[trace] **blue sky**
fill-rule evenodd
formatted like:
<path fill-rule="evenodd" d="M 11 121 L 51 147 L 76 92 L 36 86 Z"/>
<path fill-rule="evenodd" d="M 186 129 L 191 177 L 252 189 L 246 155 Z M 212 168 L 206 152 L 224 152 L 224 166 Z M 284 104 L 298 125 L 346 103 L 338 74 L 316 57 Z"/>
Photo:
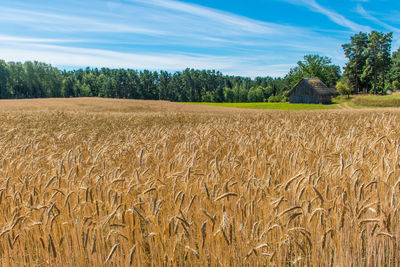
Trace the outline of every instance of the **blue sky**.
<path fill-rule="evenodd" d="M 39 60 L 62 68 L 99 67 L 124 68 L 177 71 L 188 68 L 221 70 L 224 74 L 240 75 L 252 77 L 261 76 L 283 76 L 306 54 L 318 54 L 332 58 L 333 63 L 343 66 L 346 61 L 341 47 L 351 36 L 360 31 L 368 32 L 374 30 L 394 33 L 393 51 L 400 47 L 400 0 L 337 0 L 333 1 L 321 0 L 202 0 L 188 0 L 184 1 L 168 0 L 73 0 L 67 1 L 51 0 L 0 0 L 0 58 L 9 61 Z"/>

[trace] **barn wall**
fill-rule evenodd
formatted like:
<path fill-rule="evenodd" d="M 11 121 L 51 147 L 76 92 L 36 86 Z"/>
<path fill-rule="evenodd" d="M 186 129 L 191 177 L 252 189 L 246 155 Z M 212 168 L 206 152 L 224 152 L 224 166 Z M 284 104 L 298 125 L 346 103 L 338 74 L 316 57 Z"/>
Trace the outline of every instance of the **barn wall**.
<path fill-rule="evenodd" d="M 300 82 L 302 83 L 298 84 L 294 91 L 291 95 L 289 99 L 290 103 L 318 103 L 318 97 L 314 94 L 314 90 L 310 90 L 312 89 L 304 82 Z"/>
<path fill-rule="evenodd" d="M 310 87 L 307 83 L 303 82 L 297 85 L 297 86 L 290 96 L 289 98 L 289 102 L 292 103 L 314 103 L 316 104 L 321 103 L 326 104 L 331 103 L 331 96 L 323 96 L 319 95 L 312 89 Z"/>
<path fill-rule="evenodd" d="M 329 104 L 332 103 L 331 96 L 320 96 L 318 97 L 319 103 L 325 104 Z"/>
<path fill-rule="evenodd" d="M 319 101 L 318 97 L 314 96 L 304 96 L 292 95 L 291 97 L 290 95 L 289 102 L 292 103 L 313 103 L 318 104 L 319 102 Z"/>

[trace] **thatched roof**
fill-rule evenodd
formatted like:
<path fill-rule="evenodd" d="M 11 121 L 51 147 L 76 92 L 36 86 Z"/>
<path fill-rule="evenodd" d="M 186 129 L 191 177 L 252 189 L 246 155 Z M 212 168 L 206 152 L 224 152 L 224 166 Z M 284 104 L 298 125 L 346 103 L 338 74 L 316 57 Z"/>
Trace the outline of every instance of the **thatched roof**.
<path fill-rule="evenodd" d="M 321 80 L 313 78 L 304 78 L 301 80 L 289 91 L 288 96 L 290 96 L 300 84 L 301 86 L 303 82 L 304 84 L 305 82 L 305 86 L 308 86 L 314 90 L 318 95 L 322 95 L 327 96 L 325 95 L 330 95 L 332 96 L 337 94 L 338 93 L 334 90 L 336 89 L 328 88 Z"/>

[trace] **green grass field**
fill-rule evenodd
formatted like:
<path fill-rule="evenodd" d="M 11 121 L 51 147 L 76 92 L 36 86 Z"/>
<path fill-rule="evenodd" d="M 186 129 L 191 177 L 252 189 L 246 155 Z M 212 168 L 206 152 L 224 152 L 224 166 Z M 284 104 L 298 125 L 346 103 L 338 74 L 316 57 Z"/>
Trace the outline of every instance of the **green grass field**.
<path fill-rule="evenodd" d="M 200 102 L 188 102 L 188 104 L 205 105 L 209 106 L 232 107 L 236 108 L 257 109 L 264 109 L 287 110 L 313 110 L 336 109 L 356 109 L 376 107 L 400 107 L 400 94 L 394 94 L 392 95 L 359 95 L 347 97 L 348 96 L 339 96 L 333 99 L 332 100 L 332 104 L 327 105 L 321 104 L 292 104 L 287 102 L 283 103 L 271 103 L 267 102 L 249 103 L 222 103 Z"/>
<path fill-rule="evenodd" d="M 198 102 L 189 102 L 189 104 L 193 104 L 213 106 L 230 107 L 238 108 L 259 109 L 265 109 L 288 110 L 315 110 L 328 109 L 332 109 L 339 108 L 337 104 L 324 105 L 322 104 L 292 104 L 287 102 L 283 103 L 270 103 L 266 102 L 250 103 L 220 103 Z"/>

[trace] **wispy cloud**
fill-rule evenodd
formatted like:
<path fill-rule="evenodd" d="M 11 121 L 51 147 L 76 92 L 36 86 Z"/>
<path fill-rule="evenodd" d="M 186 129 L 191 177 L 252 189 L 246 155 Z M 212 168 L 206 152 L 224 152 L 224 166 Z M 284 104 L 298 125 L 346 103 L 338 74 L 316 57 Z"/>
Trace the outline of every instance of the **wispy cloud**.
<path fill-rule="evenodd" d="M 283 76 L 292 65 L 292 64 L 253 65 L 257 58 L 217 56 L 198 54 L 169 54 L 158 53 L 146 54 L 124 53 L 98 49 L 76 48 L 56 45 L 36 44 L 21 44 L 15 43 L 12 47 L 5 45 L 0 45 L 0 53 L 5 61 L 14 61 L 37 60 L 61 66 L 67 65 L 72 68 L 79 68 L 88 66 L 100 68 L 106 66 L 112 68 L 126 68 L 137 69 L 166 70 L 170 71 L 183 70 L 189 66 L 198 69 L 210 69 L 225 70 L 224 73 L 235 75 L 239 74 L 253 77 L 265 75 L 266 72 L 273 76 Z"/>
<path fill-rule="evenodd" d="M 75 40 L 69 39 L 71 40 L 65 39 L 59 39 L 43 38 L 39 38 L 21 37 L 5 35 L 1 35 L 0 33 L 0 41 L 5 42 L 15 42 L 20 43 L 18 42 L 25 43 L 71 43 L 84 42 L 84 40 Z"/>
<path fill-rule="evenodd" d="M 393 32 L 395 34 L 393 37 L 393 42 L 392 44 L 393 48 L 397 50 L 400 46 L 400 37 L 399 32 L 400 34 L 400 28 L 395 27 L 385 22 L 376 16 L 374 16 L 369 12 L 366 10 L 359 4 L 356 9 L 356 10 L 360 15 L 369 20 L 375 24 L 380 26 L 386 30 Z M 387 18 L 386 14 L 384 17 Z"/>
<path fill-rule="evenodd" d="M 279 29 L 285 28 L 281 25 L 271 23 L 267 23 L 254 20 L 244 17 L 213 9 L 197 5 L 180 2 L 172 0 L 130 0 L 133 2 L 137 2 L 144 3 L 160 8 L 168 9 L 174 12 L 171 14 L 178 14 L 177 12 L 190 15 L 198 18 L 205 19 L 209 22 L 211 21 L 216 22 L 220 25 L 228 26 L 233 28 L 237 33 L 241 33 L 244 31 L 248 33 L 267 34 L 276 34 L 280 33 Z M 284 27 L 287 29 L 290 29 L 290 27 Z"/>
<path fill-rule="evenodd" d="M 13 48 L 0 46 L 0 52 L 6 60 L 21 60 L 26 59 L 43 61 L 58 65 L 67 64 L 72 67 L 85 67 L 83 66 L 98 67 L 107 66 L 111 68 L 158 69 L 174 70 L 176 68 L 183 69 L 187 67 L 187 62 L 191 62 L 191 65 L 195 68 L 219 68 L 223 69 L 231 66 L 235 62 L 227 57 L 213 57 L 201 55 L 158 54 L 147 54 L 125 53 L 99 49 L 78 48 L 54 45 L 34 44 L 25 45 L 21 44 L 15 44 Z"/>
<path fill-rule="evenodd" d="M 40 12 L 10 8 L 0 6 L 3 13 L 0 18 L 0 22 L 12 22 L 20 24 L 25 24 L 26 27 L 33 27 L 39 29 L 48 31 L 51 30 L 63 31 L 96 32 L 121 32 L 126 33 L 149 34 L 163 34 L 160 31 L 153 29 L 142 27 L 138 27 L 121 23 L 115 23 L 110 21 L 106 21 L 93 18 L 89 18 L 53 13 Z"/>
<path fill-rule="evenodd" d="M 388 24 L 384 22 L 378 18 L 373 16 L 360 5 L 357 5 L 357 12 L 365 18 L 375 23 L 376 24 L 381 26 L 390 31 L 399 33 L 400 32 L 400 28 L 397 28 Z"/>
<path fill-rule="evenodd" d="M 358 24 L 348 19 L 342 15 L 331 9 L 329 9 L 319 4 L 314 0 L 283 0 L 293 4 L 305 6 L 314 12 L 316 12 L 324 15 L 330 19 L 330 20 L 339 25 L 347 28 L 352 30 L 353 31 L 370 31 L 371 29 L 370 27 Z"/>

